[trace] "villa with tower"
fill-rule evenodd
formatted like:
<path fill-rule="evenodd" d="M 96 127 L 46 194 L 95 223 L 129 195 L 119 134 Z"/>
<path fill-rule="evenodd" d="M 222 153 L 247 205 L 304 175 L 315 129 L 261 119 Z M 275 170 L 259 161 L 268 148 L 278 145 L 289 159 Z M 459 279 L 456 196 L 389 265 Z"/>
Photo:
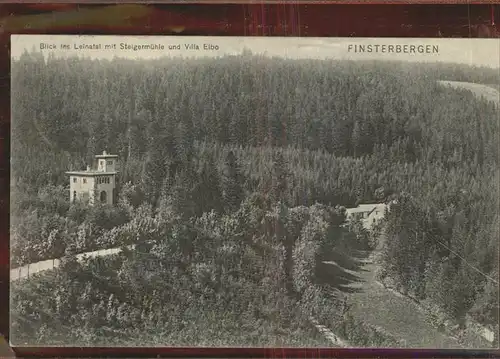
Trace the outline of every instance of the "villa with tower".
<path fill-rule="evenodd" d="M 81 201 L 92 205 L 96 203 L 96 199 L 100 203 L 112 205 L 115 204 L 116 192 L 117 160 L 118 156 L 109 154 L 104 151 L 101 155 L 96 155 L 96 162 L 92 169 L 89 165 L 85 171 L 69 171 L 65 173 L 69 175 L 70 185 L 70 201 L 73 203 L 77 201 Z"/>

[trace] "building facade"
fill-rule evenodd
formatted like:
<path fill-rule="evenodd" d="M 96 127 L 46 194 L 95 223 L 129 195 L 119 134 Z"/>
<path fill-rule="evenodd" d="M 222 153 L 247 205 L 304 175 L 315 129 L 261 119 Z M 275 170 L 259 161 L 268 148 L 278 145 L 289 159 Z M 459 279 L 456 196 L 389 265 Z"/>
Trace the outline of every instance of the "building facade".
<path fill-rule="evenodd" d="M 102 154 L 96 156 L 96 164 L 94 169 L 88 166 L 86 171 L 70 171 L 65 173 L 69 175 L 70 187 L 70 200 L 73 204 L 78 201 L 90 204 L 101 203 L 111 205 L 115 204 L 116 200 L 117 182 L 117 155 L 113 155 L 107 154 L 105 150 Z"/>

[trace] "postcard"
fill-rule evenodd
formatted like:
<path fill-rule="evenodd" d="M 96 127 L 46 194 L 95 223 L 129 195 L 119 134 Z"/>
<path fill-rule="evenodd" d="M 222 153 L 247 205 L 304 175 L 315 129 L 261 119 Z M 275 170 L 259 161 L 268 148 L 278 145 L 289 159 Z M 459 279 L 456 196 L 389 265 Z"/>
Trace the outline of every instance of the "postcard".
<path fill-rule="evenodd" d="M 500 41 L 491 39 L 234 37 L 14 35 L 11 39 L 12 104 L 11 113 L 11 248 L 10 339 L 13 346 L 179 347 L 394 348 L 470 349 L 498 347 L 499 313 L 499 139 Z"/>

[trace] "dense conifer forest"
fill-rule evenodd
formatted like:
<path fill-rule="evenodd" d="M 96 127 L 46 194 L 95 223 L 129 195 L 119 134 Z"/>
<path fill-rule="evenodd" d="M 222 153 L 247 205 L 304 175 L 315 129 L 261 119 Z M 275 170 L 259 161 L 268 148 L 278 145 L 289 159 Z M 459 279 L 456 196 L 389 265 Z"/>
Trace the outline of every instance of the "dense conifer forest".
<path fill-rule="evenodd" d="M 489 328 L 498 329 L 499 147 L 499 119 L 496 105 L 469 92 L 440 85 L 437 80 L 465 81 L 499 86 L 498 70 L 457 65 L 268 58 L 249 52 L 215 59 L 172 58 L 144 61 L 44 57 L 38 53 L 26 53 L 12 63 L 11 248 L 13 267 L 46 259 L 64 257 L 58 270 L 12 284 L 13 342 L 95 345 L 331 346 L 310 323 L 309 317 L 320 319 L 356 346 L 396 346 L 397 340 L 353 319 L 342 311 L 342 299 L 318 281 L 318 267 L 324 252 L 350 241 L 358 248 L 378 249 L 379 280 L 433 308 L 429 316 L 449 320 L 464 328 L 469 317 Z M 103 149 L 120 157 L 118 204 L 114 206 L 70 204 L 66 170 L 84 170 Z M 344 228 L 346 206 L 395 200 L 379 234 Z M 74 254 L 90 250 L 123 246 L 139 243 L 135 251 L 123 250 L 119 255 L 77 262 Z"/>

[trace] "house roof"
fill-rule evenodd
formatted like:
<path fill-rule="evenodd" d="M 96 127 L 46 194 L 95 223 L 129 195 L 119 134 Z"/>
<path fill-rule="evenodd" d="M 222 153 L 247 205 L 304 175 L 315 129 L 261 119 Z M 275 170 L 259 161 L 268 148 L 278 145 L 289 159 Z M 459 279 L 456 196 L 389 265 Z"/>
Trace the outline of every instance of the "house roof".
<path fill-rule="evenodd" d="M 354 208 L 347 208 L 346 211 L 349 214 L 358 213 L 362 213 L 371 212 L 377 208 L 384 209 L 386 206 L 386 204 L 382 203 L 378 204 L 361 204 Z"/>
<path fill-rule="evenodd" d="M 97 155 L 94 157 L 99 158 L 115 158 L 119 156 L 117 155 L 113 155 L 109 154 L 105 151 L 103 151 L 102 154 Z"/>

